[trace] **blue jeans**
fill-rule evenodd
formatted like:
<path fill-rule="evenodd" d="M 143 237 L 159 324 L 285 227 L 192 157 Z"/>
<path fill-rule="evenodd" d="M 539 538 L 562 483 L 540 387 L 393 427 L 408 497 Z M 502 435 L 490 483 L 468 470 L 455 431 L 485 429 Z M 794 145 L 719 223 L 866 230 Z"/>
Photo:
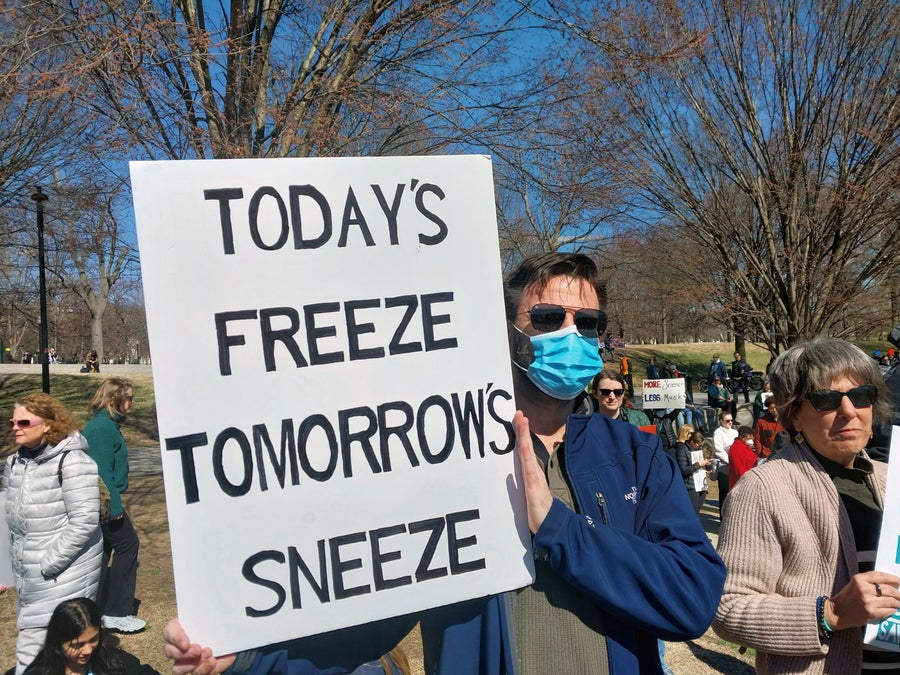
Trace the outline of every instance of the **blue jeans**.
<path fill-rule="evenodd" d="M 697 428 L 701 428 L 705 426 L 705 422 L 701 410 L 686 408 L 679 411 L 676 417 L 676 424 L 678 429 L 685 424 L 689 424 Z"/>
<path fill-rule="evenodd" d="M 663 639 L 658 639 L 658 648 L 659 658 L 662 669 L 663 675 L 674 675 L 673 671 L 670 668 L 667 664 L 665 660 L 666 643 Z"/>

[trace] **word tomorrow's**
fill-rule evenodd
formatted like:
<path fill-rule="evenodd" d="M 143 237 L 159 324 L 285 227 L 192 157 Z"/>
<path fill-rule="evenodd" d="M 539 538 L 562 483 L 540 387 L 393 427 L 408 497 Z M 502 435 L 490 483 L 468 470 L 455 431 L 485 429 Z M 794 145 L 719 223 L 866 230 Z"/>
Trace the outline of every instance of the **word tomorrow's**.
<path fill-rule="evenodd" d="M 312 414 L 296 424 L 293 418 L 283 419 L 277 432 L 278 449 L 272 440 L 273 434 L 265 423 L 253 424 L 250 432 L 230 426 L 214 436 L 211 455 L 197 452 L 210 444 L 206 432 L 165 439 L 166 451 L 179 451 L 186 504 L 200 501 L 197 473 L 198 456 L 207 468 L 207 456 L 217 485 L 226 496 L 239 497 L 249 493 L 256 475 L 259 491 L 270 490 L 270 473 L 281 488 L 300 485 L 301 475 L 318 482 L 330 481 L 337 473 L 345 478 L 351 478 L 360 464 L 374 474 L 392 471 L 392 452 L 401 451 L 411 467 L 419 467 L 422 459 L 428 464 L 438 464 L 447 460 L 455 447 L 460 446 L 466 458 L 471 460 L 475 447 L 480 458 L 485 457 L 485 434 L 489 420 L 505 434 L 506 445 L 502 447 L 493 440 L 488 444 L 493 454 L 506 454 L 515 446 L 513 426 L 497 409 L 497 400 L 512 401 L 512 394 L 489 386 L 474 393 L 429 396 L 415 407 L 404 401 L 391 401 L 374 407 L 362 406 L 340 410 L 335 421 L 322 414 Z M 226 456 L 240 458 L 240 476 L 228 476 Z"/>

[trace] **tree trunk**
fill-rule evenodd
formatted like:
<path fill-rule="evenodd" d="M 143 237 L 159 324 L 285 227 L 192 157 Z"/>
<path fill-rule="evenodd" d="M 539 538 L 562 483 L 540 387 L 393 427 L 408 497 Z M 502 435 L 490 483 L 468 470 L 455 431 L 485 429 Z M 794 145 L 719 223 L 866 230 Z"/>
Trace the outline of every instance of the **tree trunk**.
<path fill-rule="evenodd" d="M 92 307 L 91 316 L 91 348 L 97 351 L 101 363 L 103 363 L 104 351 L 104 340 L 102 324 L 105 307 L 105 302 L 104 307 L 95 312 Z"/>

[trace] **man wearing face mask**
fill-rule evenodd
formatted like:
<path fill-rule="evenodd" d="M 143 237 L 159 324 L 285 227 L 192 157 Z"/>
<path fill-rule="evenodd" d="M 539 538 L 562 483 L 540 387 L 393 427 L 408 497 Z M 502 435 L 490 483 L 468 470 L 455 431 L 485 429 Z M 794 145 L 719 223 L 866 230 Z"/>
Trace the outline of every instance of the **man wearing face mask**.
<path fill-rule="evenodd" d="M 656 639 L 686 640 L 703 634 L 715 614 L 726 571 L 695 515 L 681 477 L 656 436 L 593 412 L 584 389 L 602 366 L 597 348 L 607 320 L 600 308 L 603 289 L 595 263 L 585 255 L 554 253 L 525 260 L 506 278 L 505 293 L 516 402 L 518 409 L 514 421 L 530 528 L 533 534 L 536 583 L 521 590 L 439 609 L 434 618 L 421 621 L 427 672 L 438 672 L 439 662 L 455 664 L 448 672 L 482 675 L 556 673 L 578 675 L 585 673 L 661 673 Z"/>
<path fill-rule="evenodd" d="M 681 477 L 656 436 L 593 413 L 585 388 L 601 367 L 598 339 L 607 322 L 600 308 L 601 284 L 595 263 L 585 255 L 553 253 L 526 260 L 507 278 L 505 293 L 516 405 L 515 427 L 530 529 L 534 533 L 535 583 L 524 589 L 469 601 L 217 659 L 207 650 L 190 642 L 177 620 L 165 628 L 166 653 L 175 660 L 175 675 L 222 673 L 229 675 L 323 675 L 348 671 L 395 646 L 410 628 L 405 621 L 419 619 L 428 675 L 557 675 L 661 673 L 656 639 L 686 640 L 703 634 L 713 618 L 725 579 L 725 569 L 696 518 Z"/>

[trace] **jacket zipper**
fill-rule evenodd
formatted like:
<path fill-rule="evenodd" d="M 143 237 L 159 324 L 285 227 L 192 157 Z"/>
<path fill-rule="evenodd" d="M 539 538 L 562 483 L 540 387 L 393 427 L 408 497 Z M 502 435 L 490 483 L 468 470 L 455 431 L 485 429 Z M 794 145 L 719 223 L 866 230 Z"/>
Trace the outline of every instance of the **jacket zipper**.
<path fill-rule="evenodd" d="M 608 525 L 608 522 L 606 510 L 606 502 L 602 492 L 595 492 L 595 495 L 600 512 L 601 520 L 604 525 Z"/>

